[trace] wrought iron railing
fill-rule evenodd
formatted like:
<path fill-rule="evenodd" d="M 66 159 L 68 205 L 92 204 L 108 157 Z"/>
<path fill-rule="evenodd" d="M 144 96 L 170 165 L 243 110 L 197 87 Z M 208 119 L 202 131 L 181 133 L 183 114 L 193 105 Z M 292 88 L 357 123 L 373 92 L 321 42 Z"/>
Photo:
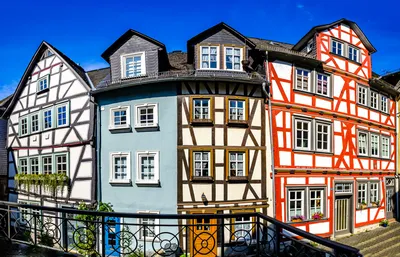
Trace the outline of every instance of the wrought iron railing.
<path fill-rule="evenodd" d="M 357 249 L 310 234 L 304 231 L 259 213 L 179 215 L 170 215 L 118 213 L 83 211 L 67 208 L 56 208 L 19 204 L 7 202 L 0 202 L 0 229 L 2 236 L 11 241 L 19 242 L 53 248 L 61 251 L 89 256 L 126 256 L 130 257 L 159 256 L 317 256 L 325 257 L 332 256 L 362 256 Z"/>
<path fill-rule="evenodd" d="M 108 85 L 114 84 L 131 83 L 141 83 L 145 81 L 160 80 L 166 79 L 185 78 L 227 78 L 231 79 L 254 80 L 261 80 L 266 77 L 256 72 L 250 73 L 237 71 L 215 70 L 177 70 L 175 71 L 168 71 L 162 72 L 148 73 L 144 75 L 115 80 L 103 81 Z"/>

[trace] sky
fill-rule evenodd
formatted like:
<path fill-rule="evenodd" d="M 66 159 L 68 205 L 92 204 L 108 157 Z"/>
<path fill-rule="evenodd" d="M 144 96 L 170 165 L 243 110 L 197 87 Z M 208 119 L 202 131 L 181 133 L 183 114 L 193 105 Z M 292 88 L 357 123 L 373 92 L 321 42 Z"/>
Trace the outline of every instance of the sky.
<path fill-rule="evenodd" d="M 246 36 L 275 40 L 294 44 L 314 26 L 330 23 L 342 18 L 346 18 L 357 23 L 378 51 L 373 56 L 373 70 L 379 74 L 400 69 L 400 22 L 397 17 L 400 4 L 393 0 L 368 1 L 350 0 L 337 2 L 324 0 L 315 1 L 267 0 L 240 1 L 236 0 L 168 1 L 157 0 L 149 1 L 134 0 L 94 1 L 75 0 L 61 1 L 27 1 L 16 0 L 2 2 L 0 9 L 0 99 L 13 93 L 35 51 L 43 40 L 50 43 L 88 71 L 109 66 L 100 56 L 118 37 L 131 28 L 152 37 L 166 45 L 167 51 L 180 50 L 186 51 L 186 41 L 206 29 L 222 21 L 226 23 Z"/>

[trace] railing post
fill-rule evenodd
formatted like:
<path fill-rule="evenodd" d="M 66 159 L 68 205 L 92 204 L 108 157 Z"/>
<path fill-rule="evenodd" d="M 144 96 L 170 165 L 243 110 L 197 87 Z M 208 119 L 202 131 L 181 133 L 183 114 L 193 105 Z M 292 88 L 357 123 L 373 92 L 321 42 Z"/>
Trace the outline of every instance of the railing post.
<path fill-rule="evenodd" d="M 143 239 L 144 245 L 144 251 L 143 255 L 146 257 L 146 232 L 147 234 L 146 230 L 147 228 L 146 227 L 148 226 L 144 225 L 143 235 L 144 237 L 143 236 L 144 241 Z"/>
<path fill-rule="evenodd" d="M 261 251 L 260 248 L 260 234 L 262 233 L 260 223 L 260 218 L 257 214 L 256 221 L 256 236 L 257 246 L 256 244 L 257 248 L 257 255 L 259 256 Z"/>
<path fill-rule="evenodd" d="M 224 257 L 225 255 L 225 232 L 224 234 L 225 229 L 224 222 L 224 218 L 221 218 L 220 227 L 221 225 L 221 237 L 222 239 L 221 244 L 221 257 Z"/>
<path fill-rule="evenodd" d="M 185 229 L 185 250 L 186 256 L 188 256 L 189 240 L 190 237 L 188 231 L 188 224 L 187 226 L 188 220 L 186 220 Z"/>
<path fill-rule="evenodd" d="M 7 216 L 8 220 L 7 225 L 8 238 L 11 239 L 11 210 L 9 205 L 7 205 Z M 14 225 L 15 227 L 15 224 Z"/>
<path fill-rule="evenodd" d="M 105 256 L 105 254 L 106 248 L 105 250 L 106 243 L 105 238 L 106 232 L 105 221 L 105 217 L 103 216 L 101 216 L 101 231 L 102 235 L 100 236 L 102 236 L 101 249 L 102 249 L 101 252 L 103 253 L 101 253 L 103 257 Z"/>
<path fill-rule="evenodd" d="M 37 227 L 36 214 L 37 213 L 33 212 L 34 224 L 34 244 L 37 245 Z M 32 212 L 32 209 L 31 210 Z"/>
<path fill-rule="evenodd" d="M 276 250 L 276 255 L 279 256 L 280 250 L 281 233 L 280 231 L 281 229 L 279 225 L 275 224 L 275 230 L 276 242 L 275 246 Z"/>
<path fill-rule="evenodd" d="M 66 219 L 66 213 L 64 212 L 63 211 L 61 215 L 62 219 L 60 224 L 63 224 L 61 228 L 63 241 L 63 246 L 65 247 L 65 251 L 68 252 L 68 219 Z"/>

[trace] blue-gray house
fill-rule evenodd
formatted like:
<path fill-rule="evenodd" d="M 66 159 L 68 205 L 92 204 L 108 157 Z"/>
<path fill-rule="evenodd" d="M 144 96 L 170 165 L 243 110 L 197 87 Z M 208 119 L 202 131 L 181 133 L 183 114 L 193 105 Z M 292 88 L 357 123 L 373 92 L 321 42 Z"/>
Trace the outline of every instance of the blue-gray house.
<path fill-rule="evenodd" d="M 163 81 L 154 78 L 171 69 L 169 62 L 166 47 L 160 42 L 133 30 L 128 30 L 103 53 L 102 57 L 110 64 L 110 68 L 91 72 L 88 74 L 97 87 L 93 94 L 98 105 L 97 136 L 99 168 L 98 189 L 99 201 L 111 203 L 116 212 L 173 214 L 177 212 L 177 151 L 176 147 L 177 137 L 177 107 L 176 84 L 172 81 Z M 106 254 L 119 257 L 121 250 L 114 251 L 121 244 L 118 232 L 128 229 L 134 237 L 133 242 L 135 248 L 146 245 L 149 250 L 156 251 L 161 248 L 161 238 L 156 237 L 161 233 L 167 231 L 173 232 L 178 228 L 157 226 L 160 221 L 148 218 L 115 220 L 109 224 L 113 224 L 106 236 Z M 118 222 L 130 223 L 132 225 L 121 227 Z"/>

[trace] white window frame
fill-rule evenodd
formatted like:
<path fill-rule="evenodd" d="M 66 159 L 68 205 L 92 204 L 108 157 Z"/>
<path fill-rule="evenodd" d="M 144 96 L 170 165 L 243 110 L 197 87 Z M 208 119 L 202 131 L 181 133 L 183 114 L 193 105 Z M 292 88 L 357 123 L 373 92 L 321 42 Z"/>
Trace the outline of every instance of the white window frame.
<path fill-rule="evenodd" d="M 233 236 L 235 236 L 235 240 L 239 241 L 250 240 L 251 238 L 250 234 L 253 229 L 254 221 L 253 223 L 252 217 L 247 216 L 247 217 L 242 216 L 240 217 L 235 217 L 233 220 L 234 231 Z M 244 219 L 248 219 L 249 220 L 244 220 Z"/>
<path fill-rule="evenodd" d="M 212 176 L 211 165 L 211 151 L 207 150 L 201 150 L 197 151 L 192 151 L 192 166 L 193 164 L 192 176 L 194 178 L 201 178 L 210 177 Z M 195 162 L 196 164 L 195 154 L 200 152 L 202 157 L 204 152 L 208 154 L 208 176 L 202 176 L 204 175 L 197 176 L 196 173 L 196 167 Z M 200 161 L 202 165 L 205 161 L 206 160 L 201 159 L 196 161 Z M 201 169 L 201 173 L 203 173 L 203 166 Z"/>
<path fill-rule="evenodd" d="M 109 109 L 111 110 L 110 111 L 109 130 L 121 130 L 128 129 L 131 127 L 130 123 L 131 125 L 130 116 L 131 118 L 130 110 L 130 106 L 117 106 Z M 123 111 L 125 110 L 126 112 L 126 124 L 120 125 L 115 125 L 114 122 L 114 113 L 118 111 Z"/>
<path fill-rule="evenodd" d="M 30 174 L 29 169 L 29 158 L 19 158 L 18 163 L 18 173 L 23 174 Z M 22 170 L 22 166 L 25 166 L 26 170 L 26 173 L 23 173 Z M 22 165 L 21 163 L 22 161 L 26 161 L 26 165 Z"/>
<path fill-rule="evenodd" d="M 331 53 L 335 54 L 336 55 L 344 57 L 346 56 L 345 49 L 345 45 L 344 43 L 339 41 L 332 38 L 331 39 Z M 338 44 L 342 45 L 341 46 L 341 49 L 342 53 L 340 54 L 338 53 Z M 335 52 L 334 53 L 334 48 L 333 46 L 335 42 L 336 44 L 336 49 L 337 51 Z"/>
<path fill-rule="evenodd" d="M 246 119 L 246 101 L 241 99 L 230 99 L 228 100 L 229 110 L 229 120 L 232 121 L 245 121 Z M 238 119 L 239 115 L 238 116 L 238 111 L 241 109 L 243 109 L 242 116 L 243 117 L 242 119 Z M 236 110 L 235 117 L 233 120 L 231 117 L 231 110 L 234 109 Z M 238 107 L 238 102 L 242 102 L 243 104 L 243 108 Z M 235 102 L 235 107 L 231 107 L 231 102 Z"/>
<path fill-rule="evenodd" d="M 157 128 L 159 124 L 158 117 L 158 104 L 156 103 L 144 103 L 146 104 L 141 104 L 135 105 L 135 116 L 136 114 L 135 123 L 135 128 Z M 148 123 L 142 125 L 140 121 L 140 110 L 142 109 L 146 109 L 148 108 L 152 108 L 153 110 L 153 122 L 152 124 Z"/>
<path fill-rule="evenodd" d="M 361 205 L 362 201 L 360 201 L 360 196 L 359 198 L 360 191 L 363 191 L 365 194 L 365 204 L 369 207 L 373 207 L 372 204 L 377 202 L 380 203 L 381 199 L 380 190 L 381 182 L 378 180 L 357 180 L 357 208 L 361 208 Z M 373 190 L 375 191 L 376 195 L 376 199 L 372 199 L 372 195 L 371 194 Z M 376 189 L 372 189 L 372 185 L 376 185 Z M 363 190 L 359 190 L 360 189 L 360 185 L 363 185 Z M 379 207 L 379 203 L 378 206 L 376 207 Z"/>
<path fill-rule="evenodd" d="M 150 237 L 146 236 L 146 238 L 144 238 L 143 233 L 144 229 L 145 231 L 144 226 L 142 229 L 142 218 L 138 218 L 137 223 L 138 221 L 138 226 L 137 231 L 140 231 L 138 236 L 138 240 L 143 241 L 159 241 L 159 239 L 154 237 Z M 156 237 L 160 232 L 160 223 L 159 219 L 154 219 L 154 230 L 153 232 Z M 158 211 L 139 211 L 136 213 L 141 214 L 160 214 L 160 212 Z"/>
<path fill-rule="evenodd" d="M 369 206 L 372 206 L 372 203 L 380 202 L 379 187 L 379 181 L 369 181 L 368 186 Z M 372 191 L 376 192 L 374 197 L 377 197 L 374 199 L 372 199 Z M 376 185 L 376 188 L 372 188 L 373 185 Z"/>
<path fill-rule="evenodd" d="M 390 136 L 381 135 L 381 157 L 386 159 L 390 159 L 391 151 L 390 153 L 391 140 Z M 384 146 L 384 140 L 387 140 L 387 155 L 385 155 L 383 154 Z"/>
<path fill-rule="evenodd" d="M 38 93 L 48 90 L 50 87 L 50 78 L 49 74 L 44 76 L 43 76 L 38 79 L 37 84 L 37 93 Z M 40 89 L 40 83 L 45 80 L 46 80 L 47 80 L 46 85 L 47 83 L 47 87 L 43 89 Z"/>
<path fill-rule="evenodd" d="M 38 169 L 37 174 L 42 174 L 41 169 L 41 156 L 37 155 L 38 156 L 33 156 L 29 158 L 29 174 L 32 174 L 32 159 L 36 159 L 38 160 L 38 164 L 37 165 Z"/>
<path fill-rule="evenodd" d="M 243 71 L 242 63 L 243 59 L 243 48 L 236 47 L 232 47 L 226 46 L 224 48 L 224 66 L 225 70 L 234 71 Z M 232 62 L 232 69 L 228 69 L 227 66 L 227 59 L 226 61 L 227 55 L 227 49 L 230 48 L 231 48 L 233 52 L 232 57 L 233 57 Z M 234 66 L 235 65 L 234 58 L 235 54 L 234 53 L 235 50 L 239 50 L 238 49 L 240 50 L 240 54 L 239 69 L 235 69 Z M 218 59 L 218 54 L 217 57 Z M 217 50 L 218 52 L 218 49 Z"/>
<path fill-rule="evenodd" d="M 30 121 L 31 134 L 40 132 L 41 130 L 41 117 L 40 112 L 35 112 L 37 113 L 33 113 L 30 115 L 30 119 L 29 123 Z M 33 131 L 33 116 L 37 116 L 38 117 L 37 121 L 37 125 L 38 129 L 39 130 Z"/>
<path fill-rule="evenodd" d="M 369 156 L 370 147 L 369 146 L 369 140 L 370 140 L 369 136 L 369 132 L 365 131 L 359 130 L 357 134 L 357 152 L 359 156 Z M 365 147 L 365 153 L 360 153 L 360 134 L 365 134 L 365 140 L 366 138 Z"/>
<path fill-rule="evenodd" d="M 315 93 L 318 95 L 326 96 L 327 97 L 331 97 L 331 79 L 330 75 L 322 73 L 316 72 L 315 77 Z M 327 78 L 327 92 L 325 95 L 323 92 L 323 83 L 321 86 L 322 91 L 320 94 L 318 91 L 318 83 L 319 81 L 318 76 L 323 76 Z"/>
<path fill-rule="evenodd" d="M 375 133 L 370 133 L 370 142 L 369 140 L 370 144 L 369 144 L 370 146 L 370 156 L 373 157 L 380 157 L 380 135 Z M 377 143 L 377 154 L 373 154 L 372 151 L 372 145 L 373 141 L 372 139 L 373 137 L 377 138 L 378 142 Z"/>
<path fill-rule="evenodd" d="M 294 149 L 297 150 L 302 150 L 311 151 L 312 149 L 312 143 L 313 143 L 312 139 L 313 137 L 312 120 L 303 118 L 296 117 L 294 120 Z M 297 122 L 308 123 L 309 130 L 308 131 L 308 147 L 297 146 Z"/>
<path fill-rule="evenodd" d="M 307 219 L 306 212 L 305 199 L 306 201 L 306 188 L 288 188 L 287 191 L 287 220 L 290 222 L 293 215 L 291 217 L 290 211 L 291 213 L 290 204 L 293 201 L 301 201 L 301 206 L 300 208 L 301 214 L 295 214 L 294 216 L 300 215 L 304 216 L 305 219 Z M 290 197 L 290 193 L 293 192 L 301 192 L 301 197 L 299 200 L 296 196 L 296 199 L 291 199 Z M 297 207 L 294 209 L 297 210 Z"/>
<path fill-rule="evenodd" d="M 389 113 L 389 98 L 385 95 L 381 94 L 380 97 L 380 101 L 381 105 L 380 106 L 380 110 L 385 113 Z"/>
<path fill-rule="evenodd" d="M 42 110 L 42 116 L 41 114 L 42 121 L 42 125 L 43 131 L 50 130 L 54 128 L 54 108 L 50 107 L 52 108 L 47 108 Z M 47 128 L 45 126 L 45 112 L 48 112 L 46 111 L 51 111 L 51 127 Z"/>
<path fill-rule="evenodd" d="M 360 63 L 360 49 L 357 48 L 351 45 L 348 45 L 347 50 L 348 55 L 348 59 L 355 62 Z M 354 60 L 354 54 L 355 52 L 356 54 L 356 60 Z M 353 56 L 353 58 L 350 58 L 350 54 L 352 54 Z"/>
<path fill-rule="evenodd" d="M 46 173 L 45 172 L 45 167 L 44 169 L 45 164 L 44 159 L 47 158 L 51 158 L 50 169 L 50 173 L 48 174 L 53 174 L 54 172 L 54 156 L 52 155 L 41 155 L 40 157 L 41 161 L 40 165 L 41 171 L 42 174 L 47 175 L 45 174 L 49 175 Z"/>
<path fill-rule="evenodd" d="M 363 202 L 367 205 L 368 205 L 368 181 L 357 181 L 357 204 L 359 209 Z M 360 193 L 363 192 L 364 192 L 364 196 L 362 197 L 360 197 Z M 363 186 L 362 190 L 360 190 L 360 186 Z"/>
<path fill-rule="evenodd" d="M 200 46 L 199 59 L 199 69 L 204 70 L 215 70 L 220 69 L 220 47 L 218 46 L 211 45 L 209 46 Z M 216 68 L 210 68 L 211 58 L 210 59 L 211 54 L 210 51 L 211 47 L 215 47 L 217 52 L 216 57 Z M 203 62 L 202 57 L 202 49 L 204 48 L 208 48 L 208 68 L 203 68 L 202 65 Z"/>
<path fill-rule="evenodd" d="M 66 159 L 66 175 L 69 176 L 69 156 L 68 152 L 62 152 L 58 153 L 55 153 L 53 157 L 54 168 L 52 169 L 54 170 L 53 172 L 57 174 L 59 174 L 58 171 L 57 165 L 59 164 L 57 160 L 57 157 L 62 156 L 63 156 L 65 155 Z"/>
<path fill-rule="evenodd" d="M 368 89 L 369 88 L 360 84 L 357 84 L 357 103 L 364 106 L 368 106 L 369 98 Z M 360 98 L 360 94 L 361 92 L 364 96 L 364 100 L 362 103 Z M 363 90 L 363 92 L 360 91 Z"/>
<path fill-rule="evenodd" d="M 380 110 L 380 94 L 378 92 L 371 90 L 369 90 L 370 94 L 368 95 L 370 96 L 369 99 L 370 106 L 371 108 L 376 110 Z M 372 105 L 373 101 L 372 102 L 373 96 L 373 94 L 376 101 L 376 107 L 375 107 Z"/>
<path fill-rule="evenodd" d="M 295 71 L 295 83 L 294 81 L 295 89 L 297 90 L 307 92 L 312 92 L 313 88 L 312 87 L 312 71 L 310 70 L 305 69 L 301 68 L 296 68 Z M 302 84 L 300 89 L 298 85 L 298 79 L 297 81 L 298 75 L 298 71 L 301 71 L 304 75 L 304 72 L 308 72 L 307 78 L 308 76 L 307 88 L 309 89 L 305 90 L 303 86 L 304 82 L 304 79 L 302 79 Z M 304 77 L 303 75 L 301 76 Z"/>
<path fill-rule="evenodd" d="M 318 120 L 316 120 L 315 123 L 315 136 L 314 140 L 315 144 L 315 151 L 322 152 L 332 152 L 331 141 L 332 143 L 332 124 Z M 326 126 L 328 127 L 327 138 L 327 149 L 319 148 L 318 147 L 318 125 Z M 324 134 L 324 132 L 321 133 Z M 323 144 L 323 141 L 322 142 Z"/>
<path fill-rule="evenodd" d="M 137 176 L 136 177 L 136 184 L 151 185 L 158 184 L 160 183 L 159 164 L 159 151 L 139 151 L 137 152 L 136 153 L 136 165 L 137 163 L 136 172 Z M 147 157 L 149 156 L 153 156 L 154 158 L 154 179 L 152 180 L 145 180 L 141 179 L 141 158 L 143 157 Z"/>
<path fill-rule="evenodd" d="M 247 166 L 246 159 L 246 152 L 244 151 L 228 151 L 228 160 L 229 168 L 228 166 L 229 173 L 229 177 L 244 177 L 249 175 L 247 174 L 246 173 L 246 164 Z M 242 163 L 242 169 L 243 174 L 240 176 L 237 174 L 238 170 L 238 165 L 241 161 Z M 235 163 L 236 167 L 236 174 L 234 175 L 232 175 L 231 170 L 231 163 Z M 242 154 L 243 158 L 242 160 L 238 160 L 239 153 L 240 154 Z M 235 154 L 235 159 L 233 160 L 231 160 L 231 154 Z"/>
<path fill-rule="evenodd" d="M 70 113 L 69 102 L 66 103 L 60 104 L 59 104 L 55 106 L 54 110 L 55 122 L 56 122 L 55 127 L 60 128 L 64 127 L 68 127 L 70 124 Z M 61 107 L 65 107 L 66 111 L 66 124 L 62 125 L 59 125 L 59 119 L 58 117 L 59 113 L 58 108 L 60 108 Z"/>
<path fill-rule="evenodd" d="M 126 55 L 121 55 L 121 78 L 125 79 L 126 78 L 133 78 L 146 75 L 146 63 L 145 56 L 146 58 L 145 52 L 134 52 L 136 53 L 124 54 Z M 131 77 L 126 76 L 126 59 L 132 57 L 132 58 L 136 56 L 141 56 L 141 74 L 138 76 L 129 76 Z"/>
<path fill-rule="evenodd" d="M 210 113 L 212 109 L 211 108 L 211 99 L 209 98 L 193 98 L 192 101 L 192 116 L 193 120 L 210 120 L 211 118 L 211 113 Z M 208 107 L 207 105 L 208 110 L 207 114 L 207 118 L 202 118 L 203 115 L 204 117 L 203 108 L 204 108 L 202 104 L 201 104 L 200 108 L 201 108 L 200 118 L 196 118 L 196 112 L 195 114 L 196 108 L 195 102 L 196 100 L 200 100 L 202 102 L 203 100 L 207 100 L 208 102 Z"/>
<path fill-rule="evenodd" d="M 312 216 L 316 213 L 315 211 L 311 211 L 311 201 L 314 200 L 320 199 L 320 212 L 325 215 L 326 215 L 325 211 L 325 200 L 324 202 L 325 196 L 325 192 L 324 188 L 320 188 L 316 187 L 317 188 L 311 187 L 309 188 L 308 189 L 308 196 L 309 194 L 308 201 L 308 205 L 307 207 L 309 212 L 308 215 L 310 220 L 312 220 Z M 321 193 L 321 197 L 319 198 L 311 198 L 311 191 L 320 191 Z"/>
<path fill-rule="evenodd" d="M 111 153 L 110 154 L 110 172 L 109 183 L 112 184 L 130 184 L 131 182 L 131 157 L 130 152 L 113 152 Z M 127 162 L 126 165 L 127 175 L 126 179 L 115 179 L 115 170 L 114 159 L 120 157 L 126 157 Z"/>
<path fill-rule="evenodd" d="M 28 116 L 24 116 L 19 119 L 19 136 L 25 136 L 30 134 L 29 127 L 29 118 Z M 23 133 L 22 122 L 24 120 L 26 120 L 26 133 Z"/>

